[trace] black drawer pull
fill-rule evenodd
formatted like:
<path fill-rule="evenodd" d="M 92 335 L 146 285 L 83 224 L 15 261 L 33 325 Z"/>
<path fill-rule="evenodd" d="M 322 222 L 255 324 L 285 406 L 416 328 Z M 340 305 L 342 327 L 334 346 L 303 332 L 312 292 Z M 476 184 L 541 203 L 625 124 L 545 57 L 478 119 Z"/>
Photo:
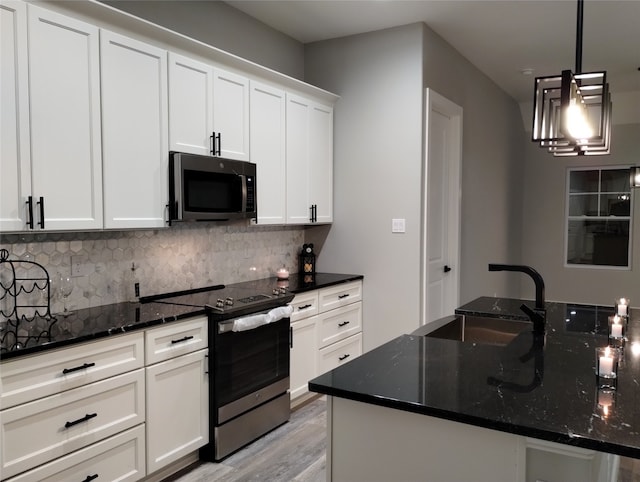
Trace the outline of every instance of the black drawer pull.
<path fill-rule="evenodd" d="M 83 481 L 84 482 L 89 482 L 97 478 L 98 478 L 98 474 L 93 474 L 95 475 L 90 475 L 86 477 Z"/>
<path fill-rule="evenodd" d="M 350 354 L 346 354 L 344 355 L 343 355 L 339 357 L 339 361 L 342 361 L 348 358 L 349 356 L 350 358 Z"/>
<path fill-rule="evenodd" d="M 312 307 L 312 304 L 306 304 L 308 305 L 303 305 L 299 307 L 298 306 L 298 310 L 302 310 Z"/>
<path fill-rule="evenodd" d="M 338 299 L 343 299 L 349 296 L 348 292 L 347 294 L 340 295 L 339 294 Z"/>
<path fill-rule="evenodd" d="M 66 374 L 80 370 L 86 369 L 95 366 L 95 363 L 84 363 L 83 365 L 68 369 L 67 368 L 63 369 L 62 374 Z"/>
<path fill-rule="evenodd" d="M 80 423 L 87 421 L 93 418 L 97 417 L 97 413 L 92 413 L 94 414 L 87 414 L 83 417 L 77 420 L 70 422 L 69 421 L 65 423 L 65 428 L 69 428 Z"/>
<path fill-rule="evenodd" d="M 174 344 L 183 342 L 194 338 L 194 336 L 186 336 L 180 339 L 175 340 L 171 340 L 171 343 Z"/>
<path fill-rule="evenodd" d="M 338 327 L 342 327 L 347 325 L 351 322 L 349 321 L 346 321 L 338 323 Z"/>

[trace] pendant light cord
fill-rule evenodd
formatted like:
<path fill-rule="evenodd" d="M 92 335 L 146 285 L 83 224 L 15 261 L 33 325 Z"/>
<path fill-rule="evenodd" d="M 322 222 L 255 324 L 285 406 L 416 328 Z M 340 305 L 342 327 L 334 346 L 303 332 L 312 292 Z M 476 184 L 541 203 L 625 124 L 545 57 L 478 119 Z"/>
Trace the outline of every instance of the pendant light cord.
<path fill-rule="evenodd" d="M 576 38 L 575 71 L 576 75 L 582 72 L 582 51 L 583 29 L 583 11 L 584 9 L 583 0 L 577 0 L 578 7 L 577 8 L 577 17 Z"/>

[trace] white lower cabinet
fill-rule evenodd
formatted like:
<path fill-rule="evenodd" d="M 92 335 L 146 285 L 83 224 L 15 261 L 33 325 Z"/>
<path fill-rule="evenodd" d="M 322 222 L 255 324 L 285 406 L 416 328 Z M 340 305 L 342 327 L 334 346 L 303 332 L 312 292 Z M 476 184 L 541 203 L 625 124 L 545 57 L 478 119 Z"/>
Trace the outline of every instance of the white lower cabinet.
<path fill-rule="evenodd" d="M 148 473 L 153 473 L 173 462 L 207 444 L 209 440 L 209 387 L 207 333 L 208 319 L 204 316 L 181 322 L 173 323 L 145 331 L 147 365 L 146 370 L 146 389 L 147 411 L 146 425 L 147 469 Z"/>
<path fill-rule="evenodd" d="M 313 355 L 317 352 L 317 316 L 303 319 L 291 324 L 292 330 L 292 342 L 290 364 L 290 395 L 292 400 L 295 399 L 308 392 L 308 381 L 316 376 L 318 372 L 317 367 L 317 357 Z"/>
<path fill-rule="evenodd" d="M 43 465 L 10 479 L 10 482 L 49 482 L 72 481 L 116 481 L 128 482 L 141 479 L 145 474 L 145 440 L 144 425 L 139 425 L 133 428 Z"/>
<path fill-rule="evenodd" d="M 146 368 L 147 388 L 147 460 L 149 473 L 154 472 L 207 444 L 209 439 L 208 422 L 208 374 L 207 349 L 166 360 Z"/>
<path fill-rule="evenodd" d="M 1 469 L 3 477 L 8 477 L 30 469 L 38 465 L 85 447 L 89 444 L 118 433 L 145 421 L 144 370 L 139 369 L 130 372 L 3 410 L 1 423 L 2 457 Z"/>
<path fill-rule="evenodd" d="M 292 341 L 290 375 L 291 399 L 300 398 L 308 393 L 308 381 L 317 376 L 353 359 L 362 353 L 362 281 L 358 280 L 321 289 L 298 294 L 291 303 L 294 309 L 291 319 Z"/>

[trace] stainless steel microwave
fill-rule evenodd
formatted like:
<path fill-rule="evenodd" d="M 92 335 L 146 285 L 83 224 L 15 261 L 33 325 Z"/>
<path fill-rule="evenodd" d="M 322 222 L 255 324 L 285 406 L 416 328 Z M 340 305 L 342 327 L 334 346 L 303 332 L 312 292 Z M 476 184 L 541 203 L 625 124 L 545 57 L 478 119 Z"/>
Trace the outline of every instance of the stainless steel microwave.
<path fill-rule="evenodd" d="M 185 221 L 226 220 L 248 218 L 257 218 L 256 191 L 256 164 L 248 162 L 172 151 L 169 156 L 169 219 L 173 221 Z"/>

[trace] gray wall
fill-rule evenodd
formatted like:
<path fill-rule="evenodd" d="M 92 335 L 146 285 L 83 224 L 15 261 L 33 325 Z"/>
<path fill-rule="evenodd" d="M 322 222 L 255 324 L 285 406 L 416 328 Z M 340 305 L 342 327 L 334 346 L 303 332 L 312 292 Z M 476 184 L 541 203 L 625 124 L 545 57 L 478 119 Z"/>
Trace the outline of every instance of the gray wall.
<path fill-rule="evenodd" d="M 430 87 L 463 107 L 463 138 L 461 303 L 485 294 L 517 295 L 519 279 L 510 284 L 507 275 L 487 273 L 487 262 L 520 262 L 520 235 L 522 148 L 524 133 L 517 104 L 423 23 L 311 44 L 305 47 L 305 80 L 340 95 L 335 112 L 335 206 L 333 227 L 311 228 L 305 236 L 323 246 L 317 263 L 321 270 L 364 273 L 364 349 L 368 350 L 402 333 L 407 333 L 418 326 L 420 291 L 419 267 L 420 253 L 420 206 L 423 169 L 423 117 L 424 87 Z M 391 234 L 391 220 L 395 217 L 407 219 L 407 234 Z"/>
<path fill-rule="evenodd" d="M 420 180 L 422 175 L 422 125 L 423 85 L 422 74 L 423 24 L 414 25 L 310 44 L 305 49 L 305 77 L 307 81 L 340 95 L 334 111 L 334 222 L 331 228 L 321 227 L 307 230 L 306 238 L 323 245 L 318 260 L 318 267 L 324 271 L 359 273 L 364 275 L 364 349 L 368 350 L 397 335 L 417 328 L 419 317 Z M 406 218 L 406 234 L 391 234 L 391 218 Z"/>
<path fill-rule="evenodd" d="M 603 269 L 593 269 L 581 267 L 564 267 L 566 184 L 567 167 L 577 167 L 640 164 L 640 124 L 613 125 L 611 154 L 606 156 L 559 158 L 551 155 L 532 142 L 527 142 L 525 150 L 525 182 L 523 194 L 523 259 L 538 268 L 545 280 L 548 300 L 612 305 L 615 298 L 623 296 L 630 298 L 633 306 L 640 306 L 640 281 L 637 274 L 640 269 L 640 195 L 640 190 L 635 190 L 632 223 L 633 227 L 632 270 Z"/>
<path fill-rule="evenodd" d="M 102 0 L 103 3 L 183 34 L 276 71 L 301 80 L 304 72 L 304 48 L 301 43 L 257 21 L 251 17 L 221 1 L 196 1 L 188 0 L 174 1 L 152 0 Z"/>

